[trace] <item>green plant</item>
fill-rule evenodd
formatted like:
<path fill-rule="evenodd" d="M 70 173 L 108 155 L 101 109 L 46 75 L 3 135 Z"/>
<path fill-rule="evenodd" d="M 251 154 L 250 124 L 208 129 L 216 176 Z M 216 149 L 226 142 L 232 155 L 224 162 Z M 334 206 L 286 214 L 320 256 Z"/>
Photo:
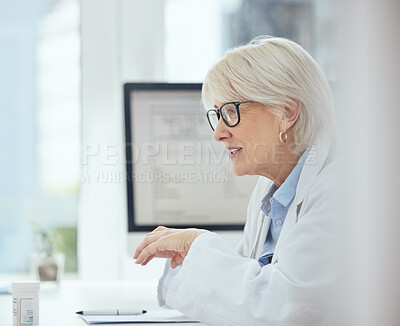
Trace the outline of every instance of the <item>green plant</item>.
<path fill-rule="evenodd" d="M 57 230 L 46 229 L 44 228 L 36 222 L 32 220 L 31 224 L 34 234 L 35 245 L 37 252 L 42 253 L 47 257 L 52 257 L 62 246 L 63 242 L 62 238 Z"/>

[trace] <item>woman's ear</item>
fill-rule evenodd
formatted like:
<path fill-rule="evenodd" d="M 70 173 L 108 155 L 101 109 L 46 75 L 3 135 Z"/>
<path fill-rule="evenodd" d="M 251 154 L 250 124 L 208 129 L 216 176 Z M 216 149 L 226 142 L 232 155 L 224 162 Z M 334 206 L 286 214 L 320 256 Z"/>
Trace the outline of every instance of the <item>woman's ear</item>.
<path fill-rule="evenodd" d="M 285 132 L 292 127 L 297 120 L 298 117 L 301 109 L 301 101 L 296 99 L 291 98 L 291 102 L 286 105 L 284 109 L 285 123 L 285 130 L 282 130 Z"/>

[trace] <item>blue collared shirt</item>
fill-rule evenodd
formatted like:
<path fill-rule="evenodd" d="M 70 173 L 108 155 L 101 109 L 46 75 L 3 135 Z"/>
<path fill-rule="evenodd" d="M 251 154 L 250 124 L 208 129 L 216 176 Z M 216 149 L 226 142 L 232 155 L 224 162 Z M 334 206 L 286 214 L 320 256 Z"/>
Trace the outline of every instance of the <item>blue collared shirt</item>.
<path fill-rule="evenodd" d="M 295 195 L 297 186 L 301 172 L 308 154 L 309 150 L 306 150 L 300 158 L 297 164 L 280 187 L 279 187 L 273 183 L 270 187 L 266 195 L 263 199 L 261 209 L 265 215 L 271 217 L 271 223 L 260 258 L 258 260 L 261 266 L 267 265 L 271 260 L 277 242 L 291 202 L 292 202 Z"/>

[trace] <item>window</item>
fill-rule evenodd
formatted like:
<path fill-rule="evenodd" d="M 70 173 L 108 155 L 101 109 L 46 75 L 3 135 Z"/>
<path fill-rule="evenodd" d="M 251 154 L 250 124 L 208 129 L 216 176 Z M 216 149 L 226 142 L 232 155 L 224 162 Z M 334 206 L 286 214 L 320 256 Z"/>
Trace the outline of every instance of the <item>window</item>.
<path fill-rule="evenodd" d="M 298 43 L 314 56 L 328 76 L 332 76 L 334 72 L 335 49 L 335 28 L 332 28 L 334 19 L 333 1 L 301 0 L 167 0 L 165 4 L 165 79 L 169 81 L 190 81 L 197 82 L 203 80 L 207 71 L 218 59 L 222 57 L 227 49 L 238 45 L 247 43 L 258 35 L 267 35 L 285 37 Z"/>
<path fill-rule="evenodd" d="M 1 146 L 4 151 L 1 156 L 0 211 L 0 261 L 8 263 L 0 265 L 0 273 L 26 273 L 30 271 L 32 255 L 35 251 L 35 238 L 32 222 L 53 233 L 57 232 L 61 240 L 59 249 L 66 254 L 66 272 L 76 272 L 76 222 L 77 196 L 79 189 L 80 159 L 80 34 L 79 30 L 80 10 L 79 0 L 43 1 L 41 6 L 36 3 L 26 10 L 20 10 L 19 6 L 26 5 L 23 1 L 7 2 L 0 5 L 0 12 L 8 14 L 0 17 L 1 31 L 0 38 L 1 50 L 0 59 L 1 71 L 0 78 L 2 122 Z"/>

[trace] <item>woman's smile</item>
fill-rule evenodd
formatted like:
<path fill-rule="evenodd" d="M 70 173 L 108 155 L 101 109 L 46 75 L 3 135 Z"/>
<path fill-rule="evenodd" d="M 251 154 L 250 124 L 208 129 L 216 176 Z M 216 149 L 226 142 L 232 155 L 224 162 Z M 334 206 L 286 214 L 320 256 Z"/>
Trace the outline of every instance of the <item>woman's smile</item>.
<path fill-rule="evenodd" d="M 237 158 L 240 154 L 240 153 L 242 150 L 242 148 L 240 147 L 228 147 L 227 150 L 229 151 L 229 155 L 230 159 Z"/>

